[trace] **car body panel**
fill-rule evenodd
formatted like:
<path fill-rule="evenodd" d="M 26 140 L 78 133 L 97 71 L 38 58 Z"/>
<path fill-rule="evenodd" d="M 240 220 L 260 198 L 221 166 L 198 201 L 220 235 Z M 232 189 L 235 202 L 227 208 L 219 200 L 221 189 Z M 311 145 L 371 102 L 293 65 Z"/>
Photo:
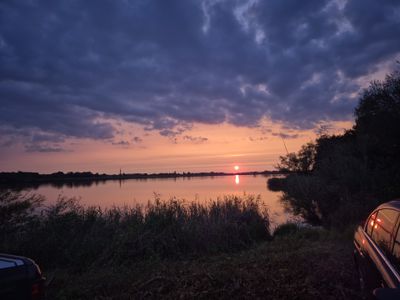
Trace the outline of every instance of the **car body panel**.
<path fill-rule="evenodd" d="M 376 216 L 379 222 L 379 212 L 383 210 L 385 211 L 381 214 L 384 216 L 388 209 L 392 213 L 396 212 L 397 217 L 393 223 L 389 223 L 392 231 L 386 230 L 385 234 L 390 235 L 390 243 L 384 245 L 386 251 L 393 251 L 393 246 L 394 240 L 399 229 L 400 205 L 400 200 L 395 200 L 381 205 L 374 210 L 369 216 L 364 224 L 359 226 L 356 230 L 354 237 L 354 256 L 355 262 L 360 274 L 360 283 L 365 284 L 365 289 L 370 292 L 377 288 L 394 288 L 398 289 L 400 286 L 400 276 L 398 271 L 389 257 L 387 256 L 392 254 L 390 253 L 386 254 L 381 245 L 377 244 L 372 237 L 374 230 L 381 230 L 382 233 L 385 227 L 381 225 L 381 229 L 376 229 L 379 224 L 374 222 Z M 371 225 L 372 234 L 367 233 L 368 225 Z"/>
<path fill-rule="evenodd" d="M 34 261 L 26 257 L 0 253 L 0 299 L 33 299 L 38 300 L 44 298 L 44 282 L 45 280 L 39 268 Z"/>

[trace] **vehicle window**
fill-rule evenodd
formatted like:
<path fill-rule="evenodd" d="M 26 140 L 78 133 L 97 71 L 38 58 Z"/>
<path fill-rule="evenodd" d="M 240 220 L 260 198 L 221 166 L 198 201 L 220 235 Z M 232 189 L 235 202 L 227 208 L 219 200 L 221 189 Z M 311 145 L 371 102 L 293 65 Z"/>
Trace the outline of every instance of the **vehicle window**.
<path fill-rule="evenodd" d="M 367 222 L 365 226 L 365 230 L 367 233 L 367 234 L 371 236 L 373 228 L 374 227 L 377 213 L 375 211 L 375 213 L 371 215 Z"/>
<path fill-rule="evenodd" d="M 393 230 L 397 220 L 398 214 L 396 211 L 389 209 L 383 209 L 379 210 L 374 223 L 371 236 L 372 238 L 386 255 L 391 254 L 391 248 L 390 248 L 393 235 Z"/>
<path fill-rule="evenodd" d="M 400 271 L 400 230 L 398 230 L 397 233 L 397 235 L 394 242 L 393 252 L 392 261 L 396 268 Z"/>

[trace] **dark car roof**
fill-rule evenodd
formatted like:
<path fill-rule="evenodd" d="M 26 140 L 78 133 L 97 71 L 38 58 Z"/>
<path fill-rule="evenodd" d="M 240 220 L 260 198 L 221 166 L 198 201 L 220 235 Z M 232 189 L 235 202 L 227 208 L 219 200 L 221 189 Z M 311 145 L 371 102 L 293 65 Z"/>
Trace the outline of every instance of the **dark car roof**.
<path fill-rule="evenodd" d="M 382 204 L 375 209 L 375 210 L 380 209 L 387 208 L 394 209 L 400 211 L 400 199 L 395 199 L 397 200 L 393 200 Z"/>
<path fill-rule="evenodd" d="M 32 265 L 34 262 L 30 259 L 26 257 L 13 255 L 8 254 L 0 253 L 0 269 L 6 269 L 12 267 L 16 267 L 24 265 Z"/>

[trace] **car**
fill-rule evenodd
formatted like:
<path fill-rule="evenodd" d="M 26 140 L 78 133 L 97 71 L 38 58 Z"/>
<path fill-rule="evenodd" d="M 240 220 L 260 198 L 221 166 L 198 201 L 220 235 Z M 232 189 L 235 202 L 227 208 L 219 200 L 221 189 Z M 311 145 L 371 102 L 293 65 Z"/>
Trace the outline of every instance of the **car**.
<path fill-rule="evenodd" d="M 26 257 L 0 253 L 0 299 L 14 299 L 23 300 L 27 299 L 32 300 L 44 299 L 44 288 L 45 280 L 38 265 L 31 259 Z"/>
<path fill-rule="evenodd" d="M 354 237 L 354 258 L 359 277 L 360 287 L 363 294 L 364 298 L 384 300 L 400 299 L 400 204 L 400 200 L 395 200 L 383 204 L 377 207 L 368 217 L 366 221 L 357 227 Z"/>

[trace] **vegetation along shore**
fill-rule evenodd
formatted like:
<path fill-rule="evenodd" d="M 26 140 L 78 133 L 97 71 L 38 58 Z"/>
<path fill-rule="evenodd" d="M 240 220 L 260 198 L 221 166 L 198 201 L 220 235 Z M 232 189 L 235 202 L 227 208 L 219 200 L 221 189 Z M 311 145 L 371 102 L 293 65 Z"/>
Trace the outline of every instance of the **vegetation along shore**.
<path fill-rule="evenodd" d="M 278 227 L 273 235 L 271 231 L 268 212 L 256 196 L 240 197 L 230 196 L 206 204 L 188 203 L 175 199 L 164 201 L 158 199 L 144 207 L 102 209 L 94 207 L 84 208 L 76 200 L 60 198 L 55 205 L 46 206 L 40 196 L 18 193 L 3 190 L 0 194 L 0 215 L 3 221 L 0 225 L 0 246 L 2 251 L 32 257 L 40 264 L 47 278 L 47 294 L 50 299 L 126 299 L 146 298 L 155 299 L 162 297 L 171 299 L 182 298 L 263 298 L 267 295 L 275 299 L 357 299 L 357 278 L 352 266 L 351 248 L 345 236 L 322 229 L 302 228 L 289 224 Z"/>
<path fill-rule="evenodd" d="M 322 225 L 328 228 L 332 227 L 342 229 L 358 223 L 366 218 L 369 212 L 379 204 L 400 197 L 400 73 L 396 72 L 387 76 L 384 82 L 373 82 L 362 94 L 358 105 L 355 110 L 355 124 L 351 129 L 340 135 L 332 135 L 322 134 L 315 142 L 311 142 L 305 145 L 296 153 L 290 153 L 280 158 L 280 163 L 277 167 L 281 171 L 292 172 L 285 178 L 269 179 L 269 186 L 274 189 L 284 191 L 283 201 L 294 213 L 303 216 L 310 224 Z"/>

